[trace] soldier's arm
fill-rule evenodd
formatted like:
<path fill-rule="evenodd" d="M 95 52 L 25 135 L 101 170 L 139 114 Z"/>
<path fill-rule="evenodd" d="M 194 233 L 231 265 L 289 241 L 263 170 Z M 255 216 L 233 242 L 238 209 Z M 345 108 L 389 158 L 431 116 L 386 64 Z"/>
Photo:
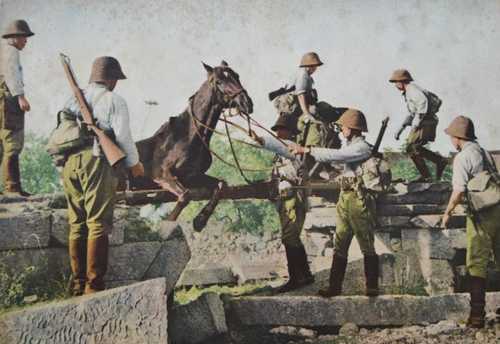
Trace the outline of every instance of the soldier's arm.
<path fill-rule="evenodd" d="M 6 47 L 6 52 L 4 70 L 4 78 L 8 88 L 12 96 L 24 96 L 24 87 L 22 69 L 20 63 L 20 56 L 19 52 L 16 48 L 12 47 Z"/>
<path fill-rule="evenodd" d="M 457 155 L 454 160 L 453 164 L 453 168 L 452 185 L 453 190 L 449 200 L 448 205 L 443 215 L 442 221 L 442 225 L 446 228 L 449 222 L 452 213 L 455 208 L 463 199 L 465 193 L 468 180 L 468 174 L 467 161 L 465 161 L 461 155 Z"/>
<path fill-rule="evenodd" d="M 366 142 L 360 142 L 360 143 L 348 145 L 339 149 L 312 147 L 302 147 L 298 146 L 292 147 L 292 153 L 299 154 L 303 154 L 310 153 L 313 158 L 317 161 L 331 163 L 335 162 L 340 163 L 349 163 L 366 160 L 372 155 L 371 148 Z"/>
<path fill-rule="evenodd" d="M 267 150 L 289 159 L 296 159 L 295 155 L 291 154 L 287 145 L 291 145 L 294 143 L 291 141 L 287 140 L 283 140 L 284 144 L 282 142 L 275 138 L 271 136 L 260 137 L 263 141 L 263 145 L 262 143 L 263 148 Z"/>
<path fill-rule="evenodd" d="M 421 89 L 417 88 L 417 86 L 410 84 L 407 89 L 407 95 L 408 109 L 410 113 L 414 115 L 421 114 L 426 114 L 428 109 L 428 100 L 424 93 Z"/>
<path fill-rule="evenodd" d="M 114 94 L 113 95 L 113 108 L 114 110 L 111 115 L 111 127 L 114 131 L 116 142 L 126 155 L 125 164 L 129 169 L 139 163 L 139 155 L 134 141 L 132 137 L 129 120 L 129 114 L 128 107 L 124 99 Z"/>

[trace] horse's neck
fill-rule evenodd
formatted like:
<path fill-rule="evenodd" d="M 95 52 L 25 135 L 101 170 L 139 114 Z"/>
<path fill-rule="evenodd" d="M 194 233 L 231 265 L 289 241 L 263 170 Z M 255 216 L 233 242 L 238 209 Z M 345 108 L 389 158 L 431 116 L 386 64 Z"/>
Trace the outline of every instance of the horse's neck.
<path fill-rule="evenodd" d="M 195 128 L 197 127 L 199 133 L 206 142 L 209 142 L 221 114 L 222 110 L 222 105 L 216 103 L 215 94 L 214 96 L 213 91 L 206 81 L 192 99 L 190 104 L 191 110 L 191 114 L 196 118 L 198 123 L 193 123 Z"/>

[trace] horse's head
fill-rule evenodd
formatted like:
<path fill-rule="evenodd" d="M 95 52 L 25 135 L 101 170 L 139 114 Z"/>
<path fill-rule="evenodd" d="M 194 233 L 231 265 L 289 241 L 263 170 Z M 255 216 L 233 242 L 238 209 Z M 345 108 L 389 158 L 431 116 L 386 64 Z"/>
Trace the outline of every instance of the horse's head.
<path fill-rule="evenodd" d="M 222 61 L 221 66 L 212 67 L 203 63 L 204 67 L 208 73 L 208 82 L 214 89 L 219 102 L 222 104 L 224 109 L 235 109 L 246 114 L 251 114 L 253 111 L 253 104 L 252 100 L 242 85 L 239 79 L 239 75 L 235 71 L 231 69 L 225 61 Z"/>

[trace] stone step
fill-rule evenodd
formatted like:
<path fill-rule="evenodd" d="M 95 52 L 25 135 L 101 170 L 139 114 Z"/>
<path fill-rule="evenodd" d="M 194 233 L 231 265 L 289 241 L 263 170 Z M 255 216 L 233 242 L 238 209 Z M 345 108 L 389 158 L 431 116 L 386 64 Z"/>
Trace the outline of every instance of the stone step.
<path fill-rule="evenodd" d="M 272 296 L 264 297 L 250 296 L 225 299 L 226 312 L 228 321 L 235 326 L 295 326 L 311 328 L 324 327 L 337 327 L 349 322 L 362 326 L 389 326 L 420 325 L 447 320 L 465 321 L 470 310 L 469 301 L 469 294 L 450 294 L 430 297 L 402 295 L 398 296 L 386 295 L 373 298 L 361 296 L 346 296 L 331 298 L 325 298 L 313 296 Z M 500 305 L 500 292 L 487 293 L 487 311 L 494 312 Z"/>
<path fill-rule="evenodd" d="M 89 295 L 27 308 L 0 316 L 0 343 L 49 343 L 56 344 L 79 343 L 127 343 L 131 344 L 154 343 L 167 343 L 167 296 L 170 291 L 164 278 L 152 280 Z"/>

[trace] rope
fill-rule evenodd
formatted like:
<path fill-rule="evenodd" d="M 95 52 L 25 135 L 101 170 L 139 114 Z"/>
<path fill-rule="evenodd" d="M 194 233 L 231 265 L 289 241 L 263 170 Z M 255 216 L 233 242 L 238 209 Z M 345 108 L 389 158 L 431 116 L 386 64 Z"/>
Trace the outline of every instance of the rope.
<path fill-rule="evenodd" d="M 212 150 L 210 148 L 206 142 L 205 141 L 199 130 L 198 124 L 197 123 L 201 122 L 193 115 L 192 110 L 192 100 L 193 96 L 190 101 L 190 106 L 188 110 L 188 114 L 189 114 L 192 120 L 195 127 L 195 132 L 202 142 L 202 143 L 207 150 L 218 159 L 225 164 L 236 169 L 240 169 L 244 171 L 251 172 L 258 172 L 269 171 L 270 169 L 271 168 L 259 169 L 241 168 L 229 162 L 224 159 L 218 154 Z M 211 130 L 213 129 L 203 124 L 206 128 Z"/>
<path fill-rule="evenodd" d="M 247 184 L 251 185 L 252 184 L 253 184 L 245 175 L 242 170 L 240 164 L 233 146 L 232 139 L 230 135 L 229 130 L 228 122 L 226 121 L 224 121 L 226 132 L 231 150 L 232 154 L 233 154 L 233 158 L 240 173 L 240 174 Z M 224 118 L 225 120 L 225 115 Z"/>

